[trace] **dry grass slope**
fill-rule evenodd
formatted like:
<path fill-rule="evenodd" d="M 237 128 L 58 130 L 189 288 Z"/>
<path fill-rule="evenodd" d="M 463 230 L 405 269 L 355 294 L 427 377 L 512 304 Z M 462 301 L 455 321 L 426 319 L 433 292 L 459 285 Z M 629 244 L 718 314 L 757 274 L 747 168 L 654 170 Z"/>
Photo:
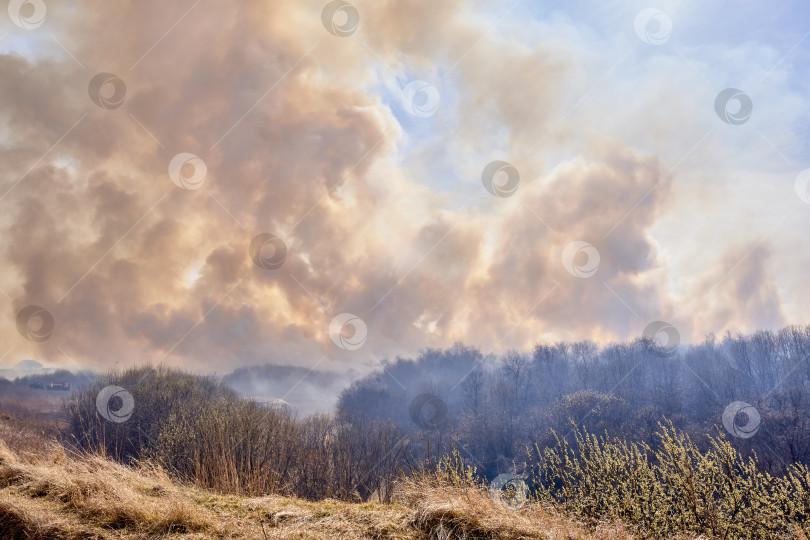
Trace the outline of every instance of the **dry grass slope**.
<path fill-rule="evenodd" d="M 385 539 L 456 538 L 552 539 L 632 538 L 617 527 L 591 533 L 575 523 L 539 506 L 532 506 L 516 511 L 497 505 L 479 488 L 445 486 L 412 482 L 401 484 L 394 504 L 354 503 L 326 500 L 316 502 L 277 496 L 251 498 L 217 494 L 176 484 L 160 468 L 145 464 L 137 468 L 127 467 L 101 457 L 71 455 L 56 443 L 19 436 L 7 423 L 0 423 L 0 538 L 51 539 L 134 539 L 139 538 L 196 539 L 210 538 L 303 539 L 365 538 Z"/>

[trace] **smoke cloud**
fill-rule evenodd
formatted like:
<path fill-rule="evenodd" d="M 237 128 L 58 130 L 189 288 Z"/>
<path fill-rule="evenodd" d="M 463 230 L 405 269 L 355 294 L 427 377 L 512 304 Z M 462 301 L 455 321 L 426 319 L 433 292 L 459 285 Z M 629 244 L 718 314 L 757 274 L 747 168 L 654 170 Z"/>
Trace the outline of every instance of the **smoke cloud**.
<path fill-rule="evenodd" d="M 783 306 L 783 290 L 796 281 L 804 254 L 790 247 L 789 232 L 807 224 L 808 209 L 791 191 L 795 168 L 787 167 L 763 140 L 808 114 L 807 100 L 790 87 L 802 56 L 750 55 L 753 44 L 727 49 L 711 42 L 687 52 L 699 8 L 670 8 L 675 28 L 684 32 L 660 47 L 643 42 L 633 31 L 634 12 L 624 3 L 572 13 L 472 2 L 356 2 L 357 29 L 344 9 L 325 27 L 323 2 L 107 2 L 84 0 L 67 5 L 49 1 L 44 25 L 27 31 L 5 20 L 0 28 L 0 99 L 3 119 L 0 182 L 2 270 L 0 276 L 7 316 L 0 327 L 9 366 L 26 357 L 67 368 L 108 369 L 150 362 L 225 374 L 238 367 L 269 363 L 340 372 L 367 370 L 385 358 L 463 341 L 487 353 L 529 348 L 537 342 L 588 339 L 605 342 L 637 337 L 652 320 L 670 320 L 687 343 L 706 334 L 807 322 L 807 304 Z M 714 113 L 715 95 L 733 82 L 751 92 L 755 112 L 749 124 L 732 127 Z M 21 336 L 14 318 L 27 305 L 43 306 L 54 318 L 53 334 L 40 344 Z M 344 312 L 366 323 L 358 350 L 342 349 L 329 334 L 330 322 Z M 515 192 L 496 197 L 481 184 L 486 164 L 500 160 L 515 168 Z M 489 180 L 494 193 L 509 180 L 504 169 Z M 737 79 L 711 70 L 716 65 L 739 69 Z M 775 106 L 777 100 L 794 103 L 791 119 Z M 756 217 L 740 228 L 753 200 L 759 204 Z M 250 242 L 263 233 L 281 241 L 274 245 Z M 116 78 L 99 87 L 90 83 L 101 72 Z"/>

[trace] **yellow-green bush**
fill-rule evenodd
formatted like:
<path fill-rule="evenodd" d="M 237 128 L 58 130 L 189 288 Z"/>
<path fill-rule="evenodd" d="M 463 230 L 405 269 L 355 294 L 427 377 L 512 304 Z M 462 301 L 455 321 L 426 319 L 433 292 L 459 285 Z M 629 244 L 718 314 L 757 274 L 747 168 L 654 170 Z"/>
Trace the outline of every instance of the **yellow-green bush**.
<path fill-rule="evenodd" d="M 686 533 L 722 538 L 770 539 L 791 536 L 799 531 L 810 532 L 810 471 L 804 465 L 791 465 L 784 476 L 776 477 L 759 471 L 755 455 L 746 459 L 731 445 L 722 432 L 710 437 L 710 448 L 702 453 L 688 436 L 679 432 L 670 424 L 662 424 L 659 431 L 660 443 L 655 449 L 644 443 L 630 443 L 606 436 L 596 436 L 575 428 L 573 445 L 558 437 L 556 446 L 542 449 L 536 446 L 529 450 L 535 498 L 554 503 L 573 516 L 593 524 L 607 518 L 617 518 L 635 529 L 643 537 L 661 538 Z"/>

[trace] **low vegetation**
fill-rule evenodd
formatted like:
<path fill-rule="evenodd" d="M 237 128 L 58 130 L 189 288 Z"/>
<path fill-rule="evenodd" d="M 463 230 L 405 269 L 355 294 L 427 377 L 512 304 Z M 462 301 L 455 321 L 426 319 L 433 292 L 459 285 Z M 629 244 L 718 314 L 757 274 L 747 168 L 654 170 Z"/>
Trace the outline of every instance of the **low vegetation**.
<path fill-rule="evenodd" d="M 357 538 L 402 540 L 431 538 L 454 539 L 477 538 L 530 539 L 563 538 L 567 539 L 632 538 L 620 526 L 607 524 L 595 530 L 589 530 L 549 509 L 536 505 L 518 511 L 496 504 L 480 486 L 447 482 L 438 477 L 398 482 L 392 503 L 367 502 L 353 503 L 329 499 L 315 501 L 270 494 L 258 497 L 240 496 L 199 489 L 172 478 L 165 470 L 149 461 L 126 466 L 95 454 L 73 454 L 54 442 L 40 444 L 27 450 L 13 449 L 7 444 L 9 425 L 0 421 L 0 538 L 87 540 L 91 539 L 137 539 L 150 538 L 183 539 L 225 538 L 238 539 L 336 539 Z"/>

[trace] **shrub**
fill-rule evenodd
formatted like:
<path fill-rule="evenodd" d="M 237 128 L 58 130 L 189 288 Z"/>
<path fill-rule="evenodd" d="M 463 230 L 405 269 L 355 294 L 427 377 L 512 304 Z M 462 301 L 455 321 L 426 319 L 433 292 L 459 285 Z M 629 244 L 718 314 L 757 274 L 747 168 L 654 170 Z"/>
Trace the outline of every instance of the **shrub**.
<path fill-rule="evenodd" d="M 391 481 L 404 466 L 398 433 L 390 423 L 359 421 L 350 424 L 336 421 L 331 415 L 321 415 L 299 420 L 286 409 L 267 409 L 248 399 L 241 398 L 231 389 L 210 378 L 162 368 L 138 368 L 101 377 L 92 384 L 75 392 L 66 409 L 70 428 L 69 443 L 82 450 L 93 451 L 125 463 L 147 459 L 157 462 L 174 476 L 192 484 L 225 493 L 256 495 L 275 493 L 317 499 L 332 497 L 347 500 L 366 499 L 374 492 L 384 500 L 390 500 Z M 111 385 L 120 386 L 132 395 L 135 405 L 130 417 L 120 422 L 109 421 L 100 414 L 95 401 L 102 389 Z M 110 409 L 117 410 L 123 403 L 110 403 Z"/>
<path fill-rule="evenodd" d="M 669 424 L 660 424 L 660 444 L 655 451 L 645 443 L 630 443 L 606 436 L 599 437 L 578 429 L 573 430 L 575 444 L 557 438 L 557 446 L 529 450 L 536 499 L 560 505 L 567 513 L 592 524 L 607 518 L 616 518 L 634 527 L 641 536 L 666 537 L 686 533 L 722 538 L 766 539 L 795 534 L 798 530 L 810 533 L 810 476 L 805 465 L 791 465 L 784 476 L 774 476 L 760 471 L 755 454 L 745 460 L 718 429 L 718 436 L 709 437 L 709 449 L 702 453 L 690 438 Z"/>
<path fill-rule="evenodd" d="M 196 376 L 185 372 L 163 368 L 142 367 L 119 372 L 112 372 L 98 378 L 91 384 L 75 391 L 71 400 L 66 404 L 72 444 L 83 449 L 93 449 L 122 462 L 154 455 L 156 451 L 161 432 L 167 425 L 171 416 L 181 410 L 202 412 L 219 400 L 237 400 L 235 392 L 216 382 L 213 378 Z M 97 407 L 97 397 L 103 388 L 114 385 L 122 387 L 134 397 L 134 409 L 131 416 L 125 422 L 112 422 L 102 417 Z M 108 406 L 113 412 L 122 406 L 121 397 L 113 397 Z"/>

